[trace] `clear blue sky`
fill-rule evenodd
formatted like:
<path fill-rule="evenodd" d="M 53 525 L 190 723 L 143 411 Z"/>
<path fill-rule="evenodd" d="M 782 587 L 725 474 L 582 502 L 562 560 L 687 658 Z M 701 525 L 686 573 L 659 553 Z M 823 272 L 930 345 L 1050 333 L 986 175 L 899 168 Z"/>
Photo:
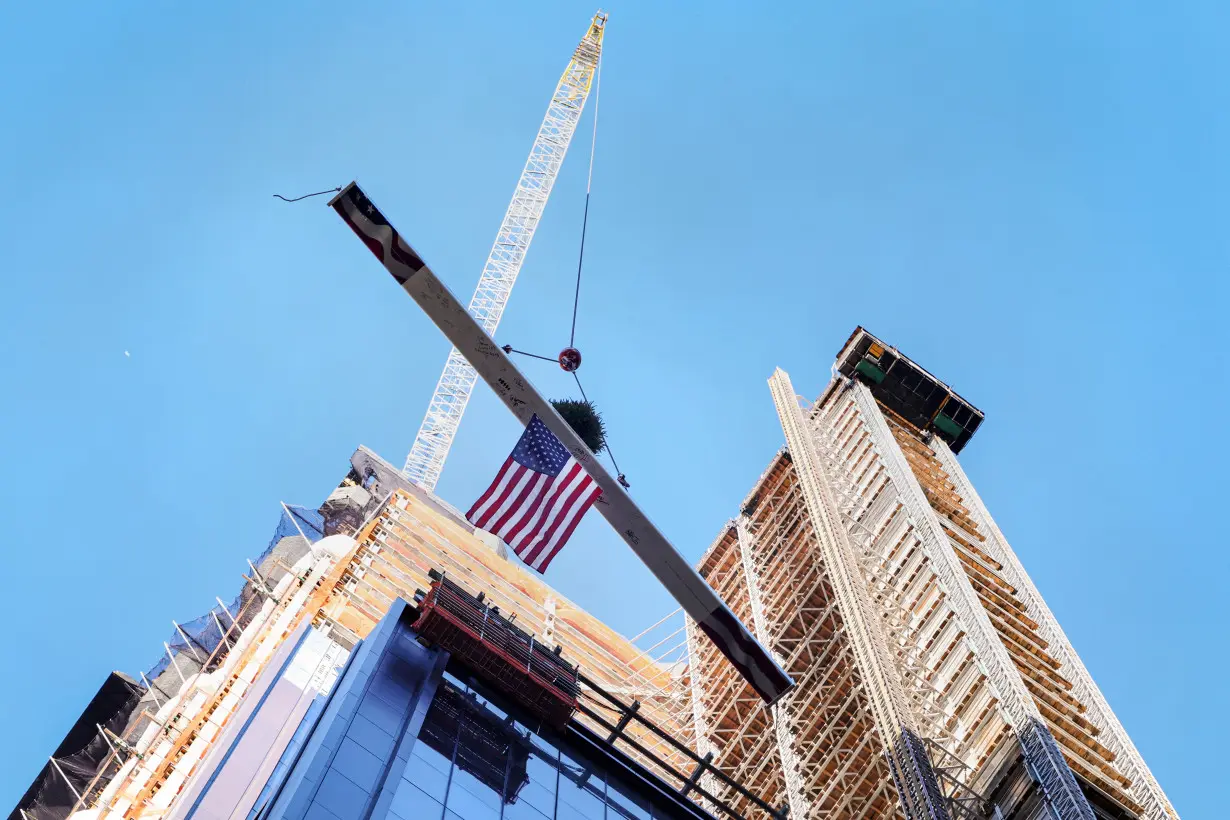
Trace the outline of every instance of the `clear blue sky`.
<path fill-rule="evenodd" d="M 1184 817 L 1220 817 L 1227 707 L 1225 464 L 1227 266 L 1230 261 L 1226 11 L 1223 3 L 822 3 L 769 13 L 730 3 L 613 5 L 609 27 L 579 342 L 586 388 L 602 409 L 636 497 L 687 555 L 698 558 L 782 441 L 765 380 L 780 364 L 801 392 L 819 393 L 837 348 L 860 322 L 947 380 L 988 414 L 962 461 L 1125 725 Z M 237 589 L 244 558 L 259 552 L 276 521 L 278 500 L 315 506 L 340 479 L 360 442 L 401 463 L 448 351 L 443 339 L 319 199 L 288 206 L 270 196 L 323 190 L 357 178 L 453 289 L 468 299 L 558 74 L 594 10 L 590 4 L 278 3 L 6 5 L 0 13 L 0 244 L 1 458 L 7 640 L 0 642 L 0 808 L 9 808 L 109 670 L 138 671 L 154 661 L 173 618 L 186 621 Z M 550 354 L 565 344 L 585 181 L 588 113 L 500 329 L 499 340 Z M 631 633 L 670 609 L 664 594 L 596 515 L 552 567 L 549 580 L 592 611 Z M 473 500 L 518 435 L 513 420 L 482 387 L 470 406 L 439 491 L 459 507 Z M 549 395 L 572 394 L 559 370 L 525 364 Z"/>

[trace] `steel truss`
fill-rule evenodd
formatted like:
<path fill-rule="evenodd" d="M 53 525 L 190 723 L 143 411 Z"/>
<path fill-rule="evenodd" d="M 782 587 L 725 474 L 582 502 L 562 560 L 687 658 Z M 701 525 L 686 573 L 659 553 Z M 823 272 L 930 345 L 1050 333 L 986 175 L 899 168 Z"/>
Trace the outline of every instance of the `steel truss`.
<path fill-rule="evenodd" d="M 469 311 L 489 335 L 493 338 L 579 121 L 600 60 L 606 14 L 597 13 L 559 81 L 469 305 Z M 433 493 L 477 378 L 476 372 L 459 351 L 453 347 L 402 471 L 415 484 Z"/>
<path fill-rule="evenodd" d="M 1094 820 L 1094 815 L 1056 741 L 1044 722 L 1041 714 L 947 537 L 935 511 L 928 500 L 870 391 L 862 383 L 853 382 L 850 393 L 875 450 L 920 540 L 930 568 L 936 575 L 968 641 L 996 694 L 1002 709 L 1016 733 L 1026 764 L 1037 781 L 1051 810 L 1061 820 Z"/>
<path fill-rule="evenodd" d="M 701 560 L 700 571 L 798 684 L 770 713 L 693 641 L 689 668 L 695 733 L 724 769 L 769 785 L 796 817 L 922 816 L 932 805 L 960 820 L 1001 817 L 1000 809 L 981 792 L 1018 752 L 1050 814 L 1062 820 L 1094 816 L 1076 775 L 1149 820 L 1178 820 L 949 450 L 880 407 L 864 386 L 839 379 L 824 392 L 821 403 L 802 412 L 784 373 L 770 381 L 788 439 L 742 504 L 740 517 L 727 525 Z M 892 709 L 905 724 L 895 733 L 882 729 Z"/>
<path fill-rule="evenodd" d="M 694 711 L 704 725 L 704 747 L 715 755 L 715 763 L 722 771 L 762 796 L 769 804 L 785 803 L 785 783 L 772 725 L 772 716 L 761 700 L 707 640 L 696 641 L 699 635 L 694 628 L 689 634 L 690 679 L 694 698 Z M 723 531 L 709 551 L 714 560 L 702 569 L 702 574 L 718 595 L 728 602 L 732 612 L 744 623 L 751 622 L 750 606 L 737 556 L 731 546 L 734 540 L 732 533 Z M 736 796 L 724 796 L 738 804 Z"/>
<path fill-rule="evenodd" d="M 772 719 L 778 754 L 781 762 L 786 788 L 786 796 L 791 815 L 796 818 L 810 817 L 810 805 L 807 799 L 801 773 L 801 763 L 796 751 L 786 703 L 779 701 L 772 709 Z M 753 551 L 752 538 L 748 531 L 746 516 L 741 516 L 736 524 L 737 544 L 745 584 L 748 590 L 753 623 L 757 639 L 771 651 L 773 646 L 769 641 L 768 621 L 760 595 L 761 584 L 757 567 L 752 555 Z M 777 654 L 776 659 L 780 663 L 784 663 L 784 658 Z M 781 700 L 788 700 L 792 695 L 787 695 Z"/>
<path fill-rule="evenodd" d="M 784 468 L 763 492 L 755 510 L 739 518 L 736 544 L 754 595 L 761 599 L 763 639 L 773 646 L 799 682 L 795 690 L 781 705 L 775 716 L 775 733 L 788 784 L 801 795 L 791 802 L 799 804 L 804 817 L 893 817 L 898 810 L 890 784 L 889 762 L 883 755 L 883 745 L 871 722 L 858 671 L 813 529 L 805 516 L 805 506 L 795 472 Z"/>
<path fill-rule="evenodd" d="M 960 495 L 970 506 L 974 520 L 988 539 L 987 546 L 995 559 L 1002 563 L 1005 579 L 1017 589 L 1040 633 L 1072 682 L 1074 695 L 1089 707 L 1093 722 L 1105 735 L 1104 743 L 1114 753 L 1117 763 L 1132 782 L 1131 795 L 1144 807 L 1149 820 L 1177 820 L 1178 816 L 1156 780 L 1086 668 L 979 495 L 954 454 L 945 442 L 937 438 L 929 444 Z"/>
<path fill-rule="evenodd" d="M 930 570 L 908 518 L 872 449 L 851 402 L 839 399 L 813 411 L 811 421 L 817 447 L 840 504 L 852 543 L 856 546 L 871 596 L 879 605 L 898 661 L 903 683 L 928 738 L 970 767 L 991 747 L 1004 727 L 996 716 L 994 696 L 982 677 L 934 573 Z"/>
<path fill-rule="evenodd" d="M 919 734 L 916 716 L 902 684 L 877 605 L 871 601 L 860 562 L 841 518 L 836 497 L 825 475 L 814 436 L 805 419 L 789 377 L 779 368 L 769 381 L 809 518 L 817 536 L 821 559 L 836 599 L 841 618 L 878 734 L 884 740 L 884 754 L 889 763 L 902 807 L 908 818 L 948 818 L 948 810 Z"/>
<path fill-rule="evenodd" d="M 1120 801 L 1134 813 L 1141 810 L 1124 789 L 1132 783 L 1110 766 L 1115 754 L 1096 740 L 1097 728 L 1082 716 L 1085 706 L 1067 691 L 1073 687 L 1057 670 L 1062 666 L 1047 650 L 1049 644 L 1037 634 L 1038 624 L 1027 615 L 1025 606 L 1017 599 L 1016 589 L 1002 578 L 1003 565 L 979 545 L 984 539 L 931 448 L 926 445 L 918 431 L 885 412 L 884 416 L 918 483 L 940 521 L 950 547 L 955 551 L 972 585 L 1054 736 L 1063 744 L 1068 765 Z M 849 396 L 829 389 L 827 414 L 840 416 L 839 422 L 827 421 L 823 428 L 839 430 L 848 463 L 857 465 L 870 492 L 884 472 Z M 903 511 L 908 545 L 922 556 L 921 544 Z M 994 753 L 994 746 L 981 745 L 974 736 L 964 742 L 973 749 Z M 976 668 L 971 654 L 957 671 Z M 923 634 L 914 643 L 931 645 Z M 896 499 L 896 494 L 888 491 L 879 497 Z M 979 756 L 965 757 L 977 767 Z"/>

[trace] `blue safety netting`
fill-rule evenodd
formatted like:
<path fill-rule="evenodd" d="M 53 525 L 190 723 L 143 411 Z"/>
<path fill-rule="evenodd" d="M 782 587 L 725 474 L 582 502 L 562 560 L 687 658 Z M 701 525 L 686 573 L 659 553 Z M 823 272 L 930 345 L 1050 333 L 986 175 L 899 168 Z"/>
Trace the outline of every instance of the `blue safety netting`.
<path fill-rule="evenodd" d="M 180 623 L 166 641 L 183 672 L 187 668 L 185 675 L 202 668 L 211 671 L 226 657 L 226 643 L 234 640 L 253 615 L 252 608 L 244 606 L 257 592 L 249 582 L 229 604 L 216 606 L 190 621 Z M 252 562 L 267 579 L 272 575 L 280 576 L 285 571 L 278 567 L 271 568 L 266 565 L 284 539 L 305 539 L 310 545 L 324 537 L 324 519 L 318 511 L 303 507 L 285 505 L 280 515 L 278 523 L 265 549 Z M 145 672 L 145 677 L 152 682 L 169 667 L 170 659 L 164 650 L 158 661 Z M 173 687 L 178 687 L 179 681 L 177 675 L 175 680 L 170 682 Z M 221 645 L 223 650 L 209 660 Z M 303 541 L 299 540 L 300 550 L 304 550 Z M 243 572 L 248 575 L 251 570 L 245 567 Z"/>

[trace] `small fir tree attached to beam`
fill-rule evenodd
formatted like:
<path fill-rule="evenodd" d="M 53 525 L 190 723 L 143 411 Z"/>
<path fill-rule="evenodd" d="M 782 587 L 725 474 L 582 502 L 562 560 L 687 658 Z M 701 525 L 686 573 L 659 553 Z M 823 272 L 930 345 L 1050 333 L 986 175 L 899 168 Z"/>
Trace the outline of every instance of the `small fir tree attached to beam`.
<path fill-rule="evenodd" d="M 562 418 L 594 453 L 598 453 L 604 449 L 606 431 L 601 416 L 591 402 L 568 399 L 551 401 L 552 405 Z"/>

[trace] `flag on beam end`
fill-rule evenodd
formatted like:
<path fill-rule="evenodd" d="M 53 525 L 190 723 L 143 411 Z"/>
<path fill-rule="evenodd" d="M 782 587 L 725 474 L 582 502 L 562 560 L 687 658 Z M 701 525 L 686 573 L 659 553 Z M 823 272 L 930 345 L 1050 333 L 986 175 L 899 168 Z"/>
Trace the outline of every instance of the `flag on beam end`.
<path fill-rule="evenodd" d="M 475 526 L 498 535 L 527 565 L 542 573 L 566 543 L 584 514 L 601 494 L 601 489 L 544 423 L 534 414 L 511 454 L 505 461 L 491 484 L 466 514 L 466 519 Z"/>

